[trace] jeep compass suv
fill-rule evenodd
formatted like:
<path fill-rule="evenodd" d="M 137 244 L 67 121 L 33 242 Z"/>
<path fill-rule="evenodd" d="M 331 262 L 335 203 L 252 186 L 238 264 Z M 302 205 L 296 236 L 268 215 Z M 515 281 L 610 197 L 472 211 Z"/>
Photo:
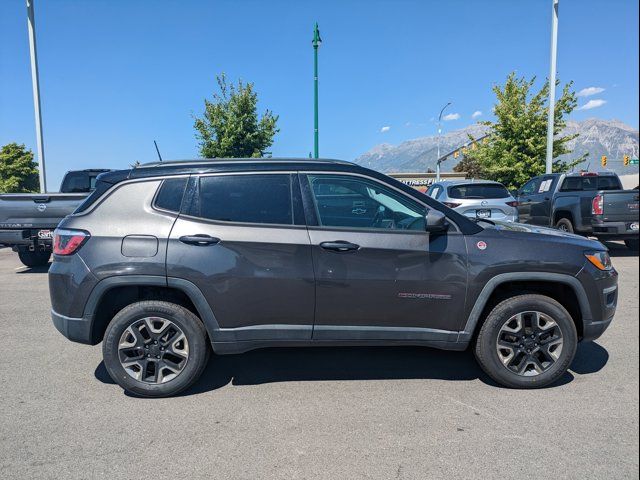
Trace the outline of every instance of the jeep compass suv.
<path fill-rule="evenodd" d="M 578 341 L 598 338 L 611 323 L 617 304 L 617 274 L 602 243 L 556 230 L 469 218 L 388 176 L 342 161 L 299 159 L 221 159 L 158 163 L 100 175 L 94 192 L 54 232 L 54 260 L 49 272 L 53 323 L 70 340 L 94 345 L 102 341 L 104 363 L 111 377 L 126 390 L 145 397 L 173 395 L 195 382 L 204 369 L 211 349 L 218 354 L 238 353 L 261 347 L 331 345 L 417 345 L 461 351 L 472 345 L 480 365 L 491 378 L 505 386 L 521 388 L 543 387 L 562 377 L 574 357 Z"/>

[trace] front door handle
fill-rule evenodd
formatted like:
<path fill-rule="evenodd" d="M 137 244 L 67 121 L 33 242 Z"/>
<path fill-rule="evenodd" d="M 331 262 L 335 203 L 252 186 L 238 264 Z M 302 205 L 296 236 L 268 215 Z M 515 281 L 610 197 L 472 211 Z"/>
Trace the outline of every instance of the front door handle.
<path fill-rule="evenodd" d="M 220 239 L 218 238 L 203 234 L 198 234 L 194 235 L 188 235 L 179 237 L 180 242 L 191 245 L 201 246 L 214 245 L 220 242 Z"/>
<path fill-rule="evenodd" d="M 341 252 L 356 251 L 361 247 L 358 245 L 350 242 L 339 240 L 335 241 L 329 241 L 320 243 L 320 247 L 326 250 Z"/>

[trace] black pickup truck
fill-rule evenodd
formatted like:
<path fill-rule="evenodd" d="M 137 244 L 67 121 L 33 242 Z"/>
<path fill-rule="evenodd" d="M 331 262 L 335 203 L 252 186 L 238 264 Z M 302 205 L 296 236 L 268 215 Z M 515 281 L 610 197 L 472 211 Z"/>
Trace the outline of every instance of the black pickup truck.
<path fill-rule="evenodd" d="M 596 237 L 600 240 L 623 240 L 628 248 L 637 251 L 639 235 L 638 230 L 639 212 L 638 189 L 624 190 L 618 176 L 612 172 L 581 172 L 568 174 L 550 174 L 534 177 L 517 191 L 518 210 L 520 222 L 537 225 L 550 226 L 572 233 Z"/>
<path fill-rule="evenodd" d="M 0 245 L 7 245 L 17 252 L 22 263 L 30 267 L 47 264 L 51 255 L 52 245 L 52 233 L 62 219 L 73 212 L 77 207 L 95 188 L 96 178 L 99 174 L 109 171 L 105 169 L 91 169 L 67 172 L 62 181 L 60 193 L 0 194 Z"/>

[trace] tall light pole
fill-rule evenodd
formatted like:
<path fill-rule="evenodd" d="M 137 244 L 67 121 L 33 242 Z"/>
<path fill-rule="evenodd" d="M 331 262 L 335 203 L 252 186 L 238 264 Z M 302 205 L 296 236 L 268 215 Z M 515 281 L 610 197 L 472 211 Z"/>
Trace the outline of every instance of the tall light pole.
<path fill-rule="evenodd" d="M 42 130 L 41 111 L 39 88 L 39 81 L 36 44 L 35 29 L 34 0 L 26 0 L 28 17 L 28 30 L 30 50 L 30 56 L 34 104 L 36 131 L 36 139 L 39 170 L 39 174 L 40 192 L 44 194 L 47 190 L 44 151 Z"/>
<path fill-rule="evenodd" d="M 552 18 L 551 41 L 550 64 L 549 87 L 549 99 L 546 154 L 546 174 L 552 173 L 553 167 L 553 146 L 554 128 L 555 106 L 556 72 L 557 48 L 558 11 L 559 4 L 559 0 L 552 0 Z"/>
<path fill-rule="evenodd" d="M 441 121 L 442 115 L 444 111 L 447 107 L 451 105 L 451 102 L 448 102 L 441 110 L 438 119 L 438 128 L 437 147 L 437 151 L 436 174 L 436 181 L 440 181 L 440 170 L 441 172 L 440 163 L 440 153 L 441 127 Z"/>
<path fill-rule="evenodd" d="M 314 158 L 319 158 L 319 131 L 318 108 L 318 49 L 322 42 L 319 31 L 317 21 L 314 28 L 312 44 L 314 49 Z"/>

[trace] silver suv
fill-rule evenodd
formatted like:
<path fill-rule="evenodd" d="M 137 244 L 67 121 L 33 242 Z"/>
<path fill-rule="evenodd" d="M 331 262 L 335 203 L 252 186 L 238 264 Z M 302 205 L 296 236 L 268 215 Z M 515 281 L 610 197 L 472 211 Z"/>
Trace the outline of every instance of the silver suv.
<path fill-rule="evenodd" d="M 467 217 L 504 221 L 517 222 L 518 218 L 517 201 L 501 183 L 485 180 L 463 180 L 459 181 L 444 181 L 433 184 L 427 191 L 428 195 Z"/>

